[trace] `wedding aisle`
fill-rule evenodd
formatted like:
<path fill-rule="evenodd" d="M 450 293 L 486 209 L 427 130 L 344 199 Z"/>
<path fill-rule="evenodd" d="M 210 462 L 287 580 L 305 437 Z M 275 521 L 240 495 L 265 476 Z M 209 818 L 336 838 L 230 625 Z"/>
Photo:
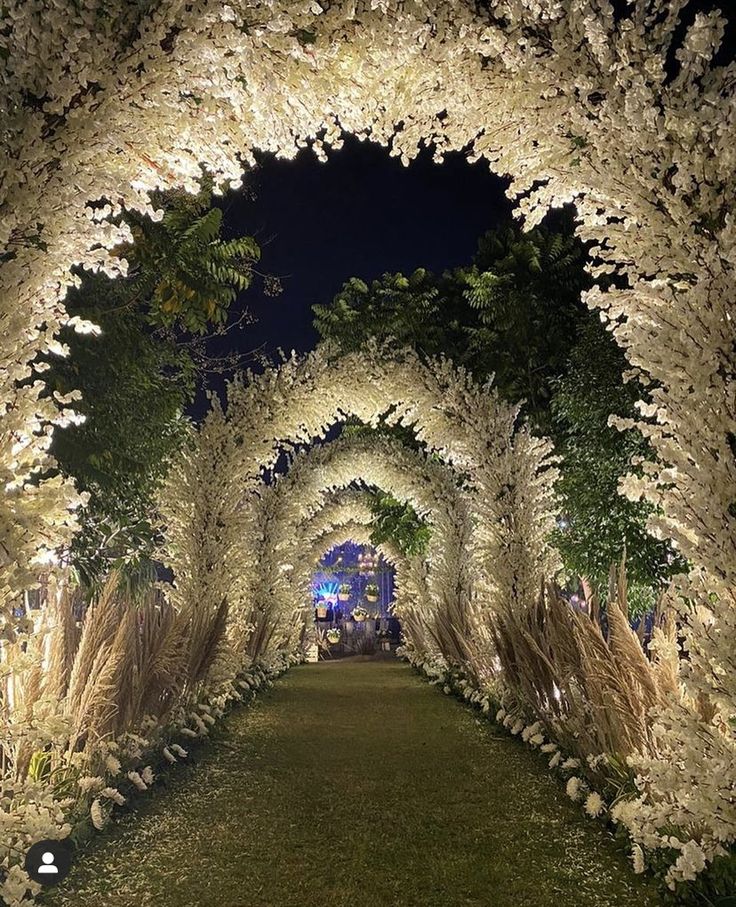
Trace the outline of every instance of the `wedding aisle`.
<path fill-rule="evenodd" d="M 149 799 L 141 798 L 113 829 L 78 856 L 69 879 L 44 903 L 80 907 L 340 907 L 492 905 L 498 907 L 648 907 L 659 903 L 648 884 L 634 875 L 600 823 L 586 818 L 545 769 L 545 760 L 466 707 L 425 683 L 403 662 L 351 659 L 296 667 L 250 707 L 233 712 L 216 738 L 196 752 L 197 765 L 175 768 Z"/>

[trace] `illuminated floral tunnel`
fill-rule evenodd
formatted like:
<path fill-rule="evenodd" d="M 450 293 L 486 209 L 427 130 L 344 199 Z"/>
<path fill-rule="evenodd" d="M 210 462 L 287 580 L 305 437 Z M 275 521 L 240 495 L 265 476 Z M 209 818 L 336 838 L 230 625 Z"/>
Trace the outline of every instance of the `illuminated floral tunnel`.
<path fill-rule="evenodd" d="M 412 507 L 431 529 L 427 551 L 410 555 L 376 546 L 395 571 L 394 608 L 403 628 L 404 656 L 449 694 L 454 692 L 546 756 L 573 802 L 616 823 L 638 872 L 652 867 L 676 897 L 692 889 L 703 904 L 733 901 L 736 830 L 736 443 L 734 324 L 736 171 L 734 63 L 727 61 L 732 22 L 710 3 L 661 0 L 490 0 L 486 2 L 273 0 L 101 2 L 7 0 L 0 37 L 2 131 L 0 253 L 0 686 L 3 850 L 0 889 L 7 904 L 24 907 L 39 891 L 23 863 L 32 844 L 69 838 L 78 810 L 99 830 L 125 799 L 117 784 L 148 791 L 154 773 L 143 754 L 155 750 L 169 765 L 185 758 L 182 742 L 205 738 L 232 702 L 248 698 L 309 649 L 315 630 L 312 579 L 324 553 L 345 542 L 370 543 L 362 493 L 377 489 Z M 80 421 L 74 377 L 50 385 L 50 361 L 69 352 L 62 329 L 94 339 L 100 328 L 68 311 L 68 293 L 86 278 L 124 278 L 144 227 L 163 223 L 162 193 L 236 190 L 263 153 L 288 161 L 307 147 L 322 161 L 347 135 L 382 145 L 406 166 L 427 150 L 437 164 L 457 153 L 507 179 L 506 194 L 527 231 L 538 226 L 549 211 L 567 205 L 586 255 L 584 300 L 626 357 L 625 378 L 640 388 L 632 415 L 606 413 L 606 428 L 639 431 L 642 445 L 629 455 L 616 495 L 647 510 L 645 533 L 667 543 L 682 568 L 663 591 L 646 649 L 628 624 L 626 566 L 612 569 L 605 618 L 570 607 L 555 584 L 558 453 L 497 391 L 442 356 L 426 356 L 400 342 L 373 342 L 343 353 L 329 345 L 232 380 L 198 425 L 186 428 L 147 529 L 173 582 L 129 588 L 114 570 L 83 600 L 65 561 L 88 500 L 50 454 L 55 432 Z M 200 334 L 256 272 L 248 244 L 226 239 L 194 287 L 180 279 L 220 227 L 222 214 L 210 212 L 175 243 L 179 277 L 167 272 L 154 289 L 163 330 L 177 332 L 177 318 Z M 469 304 L 504 282 L 470 272 Z M 340 428 L 348 419 L 376 433 L 354 438 Z M 226 289 L 213 286 L 223 273 L 234 283 Z"/>

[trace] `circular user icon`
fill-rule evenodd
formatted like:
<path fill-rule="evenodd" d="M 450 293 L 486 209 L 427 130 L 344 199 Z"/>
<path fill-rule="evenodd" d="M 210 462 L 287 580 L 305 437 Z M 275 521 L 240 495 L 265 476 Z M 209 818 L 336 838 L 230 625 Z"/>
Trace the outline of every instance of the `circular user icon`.
<path fill-rule="evenodd" d="M 25 862 L 25 870 L 34 881 L 42 885 L 48 886 L 57 884 L 66 877 L 71 867 L 72 856 L 70 846 L 63 841 L 55 840 L 42 840 L 32 845 L 26 855 Z"/>

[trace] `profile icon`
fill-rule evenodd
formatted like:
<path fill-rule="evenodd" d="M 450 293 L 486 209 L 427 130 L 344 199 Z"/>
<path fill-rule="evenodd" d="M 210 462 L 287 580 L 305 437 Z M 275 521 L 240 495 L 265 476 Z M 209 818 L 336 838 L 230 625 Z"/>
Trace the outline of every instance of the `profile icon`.
<path fill-rule="evenodd" d="M 43 840 L 35 843 L 28 851 L 25 860 L 25 869 L 31 879 L 40 884 L 46 886 L 56 885 L 67 875 L 71 867 L 72 853 L 71 848 L 67 842 L 56 840 Z"/>
<path fill-rule="evenodd" d="M 42 854 L 42 863 L 38 870 L 38 874 L 58 874 L 59 870 L 55 863 L 55 859 L 54 855 L 51 851 L 47 851 Z"/>

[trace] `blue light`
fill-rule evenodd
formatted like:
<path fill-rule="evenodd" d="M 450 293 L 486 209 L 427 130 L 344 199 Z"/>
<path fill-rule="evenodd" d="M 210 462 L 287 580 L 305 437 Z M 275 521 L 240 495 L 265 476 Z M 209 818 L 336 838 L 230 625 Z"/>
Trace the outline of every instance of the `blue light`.
<path fill-rule="evenodd" d="M 325 582 L 317 586 L 315 592 L 318 597 L 326 601 L 336 601 L 338 592 L 339 584 L 336 582 Z"/>

